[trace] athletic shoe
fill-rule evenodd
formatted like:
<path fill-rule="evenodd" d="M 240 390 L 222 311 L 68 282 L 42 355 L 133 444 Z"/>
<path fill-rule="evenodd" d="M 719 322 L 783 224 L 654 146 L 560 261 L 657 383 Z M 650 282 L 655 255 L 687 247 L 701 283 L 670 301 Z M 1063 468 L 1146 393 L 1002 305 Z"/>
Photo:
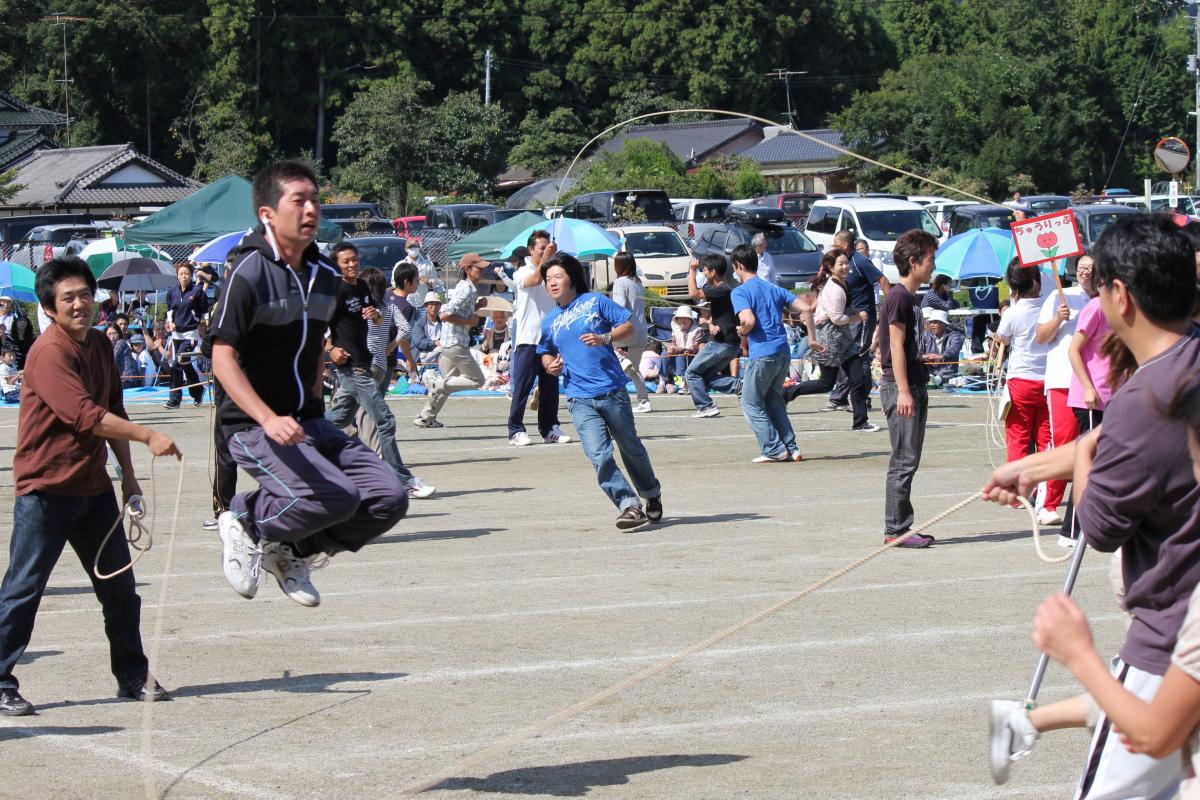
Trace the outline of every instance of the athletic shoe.
<path fill-rule="evenodd" d="M 651 523 L 657 523 L 662 519 L 663 511 L 661 497 L 655 497 L 646 499 L 645 514 Z"/>
<path fill-rule="evenodd" d="M 119 684 L 116 698 L 121 699 L 135 700 L 141 702 L 147 700 L 146 686 L 148 679 L 142 678 L 128 684 Z M 172 700 L 171 695 L 154 679 L 150 697 L 150 702 L 162 702 Z"/>
<path fill-rule="evenodd" d="M 180 408 L 180 403 L 167 402 L 163 404 L 164 409 L 176 410 Z"/>
<path fill-rule="evenodd" d="M 202 529 L 209 531 L 219 530 L 218 520 L 215 518 L 210 518 L 202 521 Z"/>
<path fill-rule="evenodd" d="M 623 530 L 630 529 L 646 524 L 650 521 L 647 515 L 641 506 L 635 505 L 629 507 L 619 515 L 616 521 L 616 527 Z"/>
<path fill-rule="evenodd" d="M 434 495 L 436 491 L 436 487 L 427 486 L 418 478 L 414 477 L 413 482 L 407 487 L 407 491 L 410 498 L 419 499 L 426 499 Z"/>
<path fill-rule="evenodd" d="M 192 401 L 194 402 L 193 403 L 194 407 L 201 407 L 203 404 L 203 398 L 197 398 Z"/>
<path fill-rule="evenodd" d="M 17 689 L 13 688 L 0 689 L 0 715 L 9 716 L 26 716 L 35 714 L 33 705 L 20 695 Z"/>
<path fill-rule="evenodd" d="M 226 579 L 239 595 L 247 599 L 252 599 L 258 590 L 262 557 L 262 550 L 247 533 L 235 513 L 227 510 L 218 517 L 218 530 L 223 546 L 223 569 Z"/>
<path fill-rule="evenodd" d="M 543 436 L 544 443 L 550 444 L 567 443 L 571 441 L 571 437 L 563 432 L 559 426 L 555 424 L 548 433 Z"/>
<path fill-rule="evenodd" d="M 822 406 L 817 410 L 821 411 L 850 410 L 850 406 L 848 405 L 839 404 L 829 401 Z"/>
<path fill-rule="evenodd" d="M 268 542 L 263 546 L 262 567 L 274 576 L 285 594 L 296 603 L 308 607 L 314 607 L 320 604 L 319 593 L 310 580 L 311 565 L 309 561 L 298 556 L 291 544 L 283 542 Z"/>
<path fill-rule="evenodd" d="M 754 458 L 751 463 L 759 464 L 760 463 L 767 463 L 786 462 L 792 460 L 791 454 L 784 450 L 781 454 L 773 456 L 765 455 L 761 455 Z"/>
<path fill-rule="evenodd" d="M 1044 527 L 1057 525 L 1061 525 L 1063 521 L 1061 516 L 1054 510 L 1047 508 L 1040 508 L 1037 513 L 1037 521 L 1039 526 Z"/>
<path fill-rule="evenodd" d="M 713 405 L 706 408 L 696 411 L 693 415 L 694 418 L 710 418 L 719 416 L 720 412 L 719 407 Z"/>
<path fill-rule="evenodd" d="M 852 427 L 852 431 L 857 432 L 876 432 L 880 430 L 880 428 L 877 424 L 871 423 L 867 423 L 861 426 Z"/>
<path fill-rule="evenodd" d="M 990 763 L 993 779 L 998 785 L 1007 782 L 1012 762 L 1030 753 L 1040 733 L 1031 722 L 1023 703 L 1017 701 L 993 700 L 991 704 L 990 719 Z"/>
<path fill-rule="evenodd" d="M 435 419 L 426 419 L 419 417 L 414 419 L 414 423 L 417 427 L 433 429 L 445 427 L 444 425 Z"/>
<path fill-rule="evenodd" d="M 1074 539 L 1060 534 L 1058 538 L 1058 545 L 1063 548 L 1070 549 L 1075 547 L 1078 542 Z"/>
<path fill-rule="evenodd" d="M 885 536 L 885 543 L 890 544 L 894 541 L 901 540 L 895 547 L 910 549 L 922 549 L 930 547 L 935 541 L 934 537 L 921 534 L 913 534 L 911 535 L 901 534 L 897 536 Z"/>
<path fill-rule="evenodd" d="M 651 405 L 648 399 L 640 401 L 633 405 L 632 412 L 636 414 L 641 413 L 649 413 L 652 409 Z"/>
<path fill-rule="evenodd" d="M 509 440 L 512 445 L 520 447 L 528 446 L 531 444 L 531 440 L 527 433 L 523 431 L 519 431 L 511 436 L 510 436 Z"/>
<path fill-rule="evenodd" d="M 799 451 L 789 452 L 788 457 L 791 461 L 798 462 L 804 462 L 804 457 Z"/>

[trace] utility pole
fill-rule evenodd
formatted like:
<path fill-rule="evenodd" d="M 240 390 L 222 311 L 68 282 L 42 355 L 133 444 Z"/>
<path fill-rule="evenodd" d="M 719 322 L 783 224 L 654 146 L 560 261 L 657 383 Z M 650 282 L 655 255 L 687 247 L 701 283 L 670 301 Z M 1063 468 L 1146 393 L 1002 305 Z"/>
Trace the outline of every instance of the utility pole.
<path fill-rule="evenodd" d="M 491 72 L 493 61 L 492 49 L 490 47 L 485 50 L 485 85 L 484 89 L 485 101 L 485 105 L 490 105 L 491 95 Z"/>
<path fill-rule="evenodd" d="M 767 76 L 784 82 L 787 101 L 787 117 L 789 127 L 795 127 L 790 96 L 790 77 L 795 76 L 807 75 L 807 71 L 791 71 L 780 68 L 766 73 Z"/>
<path fill-rule="evenodd" d="M 68 62 L 66 20 L 61 12 L 56 12 L 52 14 L 55 20 L 54 26 L 62 28 L 63 68 L 63 78 L 54 82 L 63 84 L 64 96 L 64 104 L 66 120 L 66 149 L 70 150 L 71 142 L 70 131 L 69 86 L 71 82 L 68 75 Z"/>

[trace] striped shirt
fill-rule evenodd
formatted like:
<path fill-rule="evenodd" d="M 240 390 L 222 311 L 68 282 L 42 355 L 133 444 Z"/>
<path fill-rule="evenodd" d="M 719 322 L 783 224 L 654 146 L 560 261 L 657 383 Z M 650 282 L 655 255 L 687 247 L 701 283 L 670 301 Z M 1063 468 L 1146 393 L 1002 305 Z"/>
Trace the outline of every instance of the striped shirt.
<path fill-rule="evenodd" d="M 371 366 L 386 371 L 388 364 L 388 351 L 392 342 L 398 338 L 403 340 L 411 337 L 411 328 L 397 307 L 389 303 L 385 303 L 380 306 L 380 315 L 378 321 L 368 320 L 367 346 L 372 357 Z"/>

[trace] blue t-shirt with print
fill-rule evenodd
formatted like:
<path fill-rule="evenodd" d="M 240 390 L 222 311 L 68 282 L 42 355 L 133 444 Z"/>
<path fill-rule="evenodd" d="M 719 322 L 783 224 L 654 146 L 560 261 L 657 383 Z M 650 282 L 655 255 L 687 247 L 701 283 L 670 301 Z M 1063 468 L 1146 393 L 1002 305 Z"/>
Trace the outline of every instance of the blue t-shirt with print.
<path fill-rule="evenodd" d="M 731 295 L 735 314 L 750 308 L 758 322 L 747 338 L 749 342 L 749 358 L 755 358 L 769 356 L 788 351 L 787 333 L 782 323 L 782 309 L 790 304 L 794 299 L 793 295 L 780 287 L 758 278 L 745 281 L 734 289 Z"/>
<path fill-rule="evenodd" d="M 557 306 L 544 316 L 542 323 L 542 338 L 537 350 L 537 354 L 561 355 L 564 365 L 563 371 L 564 389 L 567 396 L 574 398 L 591 398 L 625 390 L 627 380 L 612 346 L 595 346 L 584 344 L 579 337 L 587 333 L 606 334 L 632 318 L 630 312 L 603 295 L 589 292 L 579 296 L 564 308 Z"/>

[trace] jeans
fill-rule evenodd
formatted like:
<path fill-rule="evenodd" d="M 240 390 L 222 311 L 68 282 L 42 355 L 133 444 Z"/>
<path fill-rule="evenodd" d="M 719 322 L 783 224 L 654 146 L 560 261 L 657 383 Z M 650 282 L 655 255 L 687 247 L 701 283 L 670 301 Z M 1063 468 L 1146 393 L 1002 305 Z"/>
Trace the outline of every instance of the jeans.
<path fill-rule="evenodd" d="M 694 404 L 699 411 L 715 405 L 709 394 L 712 389 L 726 393 L 732 393 L 737 389 L 738 379 L 731 376 L 718 376 L 719 372 L 728 367 L 731 360 L 740 355 L 740 346 L 710 341 L 703 346 L 686 371 L 685 379 Z"/>
<path fill-rule="evenodd" d="M 674 356 L 662 355 L 659 359 L 659 381 L 665 385 L 670 385 L 673 381 L 674 377 L 683 375 L 687 372 L 688 366 L 688 357 L 680 355 Z"/>
<path fill-rule="evenodd" d="M 404 465 L 399 454 L 395 438 L 396 426 L 394 417 L 384 398 L 378 379 L 370 370 L 346 365 L 337 367 L 338 387 L 325 417 L 338 428 L 346 428 L 352 423 L 356 409 L 361 408 L 370 415 L 375 427 L 382 459 L 407 485 L 412 482 L 413 475 Z"/>
<path fill-rule="evenodd" d="M 886 381 L 880 384 L 880 399 L 887 421 L 892 453 L 888 468 L 885 489 L 885 535 L 892 536 L 907 532 L 911 527 L 914 520 L 914 511 L 910 498 L 912 481 L 920 464 L 928 413 L 928 389 L 923 385 L 911 387 L 914 407 L 912 416 L 902 416 L 897 412 L 898 388 L 894 382 Z"/>
<path fill-rule="evenodd" d="M 103 613 L 105 632 L 109 641 L 111 670 L 120 684 L 128 685 L 146 677 L 148 665 L 140 637 L 140 599 L 136 592 L 132 569 L 108 580 L 98 580 L 92 572 L 99 544 L 120 513 L 112 490 L 98 495 L 83 497 L 36 492 L 15 497 L 9 564 L 0 589 L 0 688 L 19 688 L 13 671 L 30 641 L 39 604 L 48 580 L 65 544 L 69 543 L 86 570 Z M 129 563 L 130 555 L 123 527 L 119 526 L 106 545 L 99 560 L 100 572 L 108 574 Z"/>
<path fill-rule="evenodd" d="M 787 414 L 786 403 L 783 394 L 783 385 L 790 369 L 790 358 L 787 350 L 772 355 L 748 359 L 743 373 L 742 405 L 743 413 L 756 437 L 762 454 L 766 456 L 777 457 L 785 453 L 798 451 L 794 432 Z"/>
<path fill-rule="evenodd" d="M 640 505 L 638 495 L 647 498 L 659 497 L 661 486 L 654 473 L 648 454 L 636 432 L 631 403 L 627 392 L 623 389 L 593 398 L 568 398 L 568 407 L 585 453 L 593 464 L 600 487 L 609 498 L 622 512 L 631 506 Z M 636 494 L 617 465 L 613 449 L 614 441 L 636 490 Z"/>
<path fill-rule="evenodd" d="M 856 353 L 837 367 L 826 365 L 821 366 L 821 378 L 800 382 L 785 391 L 785 399 L 789 402 L 797 396 L 826 393 L 834 386 L 836 380 L 840 380 L 840 376 L 848 376 L 847 384 L 853 411 L 852 427 L 857 428 L 865 426 L 868 420 L 867 398 L 868 392 L 864 367 L 862 358 Z"/>
<path fill-rule="evenodd" d="M 558 413 L 559 403 L 559 379 L 545 371 L 535 343 L 514 346 L 510 360 L 510 368 L 512 396 L 507 426 L 510 439 L 516 433 L 525 431 L 524 414 L 530 392 L 536 383 L 539 392 L 538 411 L 538 431 L 544 437 L 559 423 Z"/>
<path fill-rule="evenodd" d="M 395 471 L 407 488 L 413 486 L 419 481 L 402 461 L 394 435 L 389 439 L 380 436 L 380 432 L 369 410 L 360 405 L 355 414 L 354 423 L 359 439 L 382 458 L 385 440 L 391 442 L 397 449 L 397 457 L 400 462 L 400 469 Z M 382 372 L 376 367 L 372 367 L 372 377 L 378 379 L 377 383 L 380 397 L 386 406 L 386 396 L 394 365 Z M 394 414 L 392 417 L 394 427 Z"/>

